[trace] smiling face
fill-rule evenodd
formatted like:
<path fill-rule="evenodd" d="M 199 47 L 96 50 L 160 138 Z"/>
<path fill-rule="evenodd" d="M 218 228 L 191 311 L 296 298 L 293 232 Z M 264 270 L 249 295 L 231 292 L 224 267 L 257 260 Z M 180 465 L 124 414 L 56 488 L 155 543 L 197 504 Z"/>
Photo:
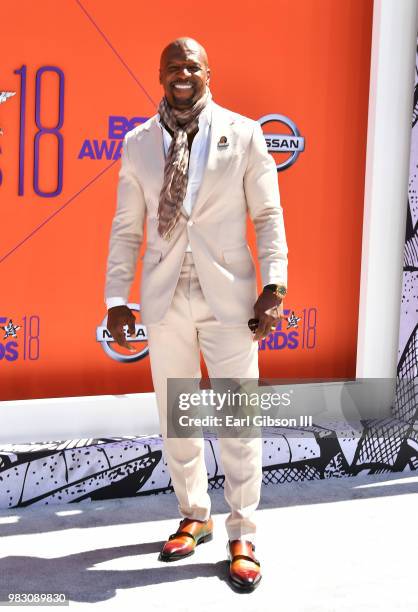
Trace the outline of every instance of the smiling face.
<path fill-rule="evenodd" d="M 170 106 L 180 110 L 184 110 L 190 107 L 205 94 L 206 87 L 209 83 L 210 75 L 206 53 L 199 43 L 189 38 L 181 38 L 169 44 L 162 52 L 160 63 L 160 82 L 164 89 L 165 96 Z"/>

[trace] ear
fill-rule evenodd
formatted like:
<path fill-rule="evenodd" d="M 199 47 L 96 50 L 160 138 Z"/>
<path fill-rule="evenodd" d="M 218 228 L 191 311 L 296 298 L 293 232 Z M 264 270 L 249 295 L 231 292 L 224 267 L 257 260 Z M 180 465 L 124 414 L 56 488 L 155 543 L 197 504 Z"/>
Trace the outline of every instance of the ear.
<path fill-rule="evenodd" d="M 162 84 L 162 80 L 161 69 L 159 69 L 159 83 Z"/>
<path fill-rule="evenodd" d="M 208 86 L 210 82 L 210 78 L 211 74 L 210 68 L 207 68 L 207 84 Z"/>

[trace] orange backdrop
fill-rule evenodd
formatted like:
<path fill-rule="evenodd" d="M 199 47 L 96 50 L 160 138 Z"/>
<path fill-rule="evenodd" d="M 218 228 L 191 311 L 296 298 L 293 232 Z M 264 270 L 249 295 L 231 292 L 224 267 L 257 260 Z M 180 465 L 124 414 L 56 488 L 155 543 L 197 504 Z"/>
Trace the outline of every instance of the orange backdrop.
<path fill-rule="evenodd" d="M 299 318 L 288 330 L 285 322 L 267 341 L 259 342 L 260 374 L 264 377 L 347 377 L 355 375 L 372 15 L 372 0 L 260 0 L 256 2 L 154 2 L 81 0 L 3 1 L 0 8 L 2 35 L 1 91 L 17 92 L 0 105 L 0 189 L 1 211 L 0 258 L 0 400 L 152 391 L 148 354 L 132 362 L 119 361 L 103 350 L 104 283 L 109 234 L 115 207 L 121 129 L 133 118 L 147 118 L 154 114 L 162 93 L 158 80 L 159 55 L 163 47 L 176 36 L 193 36 L 206 47 L 212 72 L 211 87 L 215 102 L 255 119 L 271 113 L 284 115 L 295 123 L 306 145 L 294 164 L 278 174 L 289 249 L 289 294 L 284 301 L 285 312 Z M 139 304 L 140 262 L 130 300 Z M 286 126 L 269 124 L 267 132 L 290 133 Z M 254 233 L 249 221 L 247 236 L 256 256 Z M 274 154 L 277 164 L 289 158 L 289 153 Z M 146 347 L 146 342 L 137 341 L 138 353 Z"/>

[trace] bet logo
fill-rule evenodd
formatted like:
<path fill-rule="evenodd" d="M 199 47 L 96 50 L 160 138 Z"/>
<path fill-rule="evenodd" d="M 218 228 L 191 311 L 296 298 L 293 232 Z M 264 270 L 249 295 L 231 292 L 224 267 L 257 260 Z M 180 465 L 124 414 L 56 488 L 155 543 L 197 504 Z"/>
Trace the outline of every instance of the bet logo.
<path fill-rule="evenodd" d="M 17 338 L 17 331 L 22 327 L 19 325 L 15 325 L 12 320 L 4 317 L 0 317 L 0 330 L 3 330 L 4 335 L 1 339 L 0 344 L 0 360 L 15 361 L 18 357 L 18 343 L 14 340 L 5 341 L 9 338 Z"/>

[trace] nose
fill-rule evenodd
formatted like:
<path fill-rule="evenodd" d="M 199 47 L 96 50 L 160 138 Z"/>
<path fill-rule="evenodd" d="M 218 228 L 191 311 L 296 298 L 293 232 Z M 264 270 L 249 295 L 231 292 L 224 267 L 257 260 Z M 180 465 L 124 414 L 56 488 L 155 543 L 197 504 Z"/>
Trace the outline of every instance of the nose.
<path fill-rule="evenodd" d="M 188 67 L 181 67 L 183 68 L 179 68 L 178 73 L 177 73 L 179 77 L 184 78 L 188 78 L 190 77 L 192 73 Z"/>

